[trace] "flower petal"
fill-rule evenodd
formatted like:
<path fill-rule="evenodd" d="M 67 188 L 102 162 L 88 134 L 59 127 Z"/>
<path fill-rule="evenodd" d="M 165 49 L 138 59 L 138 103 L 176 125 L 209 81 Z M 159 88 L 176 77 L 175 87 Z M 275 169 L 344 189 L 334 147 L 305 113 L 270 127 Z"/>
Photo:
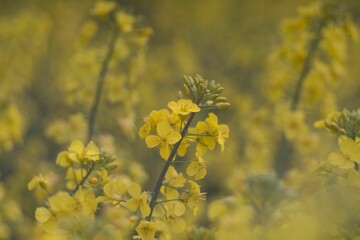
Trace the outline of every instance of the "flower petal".
<path fill-rule="evenodd" d="M 147 146 L 147 147 L 152 148 L 153 148 L 159 145 L 162 141 L 160 137 L 159 136 L 151 135 L 149 137 L 148 135 L 145 139 L 145 142 Z"/>

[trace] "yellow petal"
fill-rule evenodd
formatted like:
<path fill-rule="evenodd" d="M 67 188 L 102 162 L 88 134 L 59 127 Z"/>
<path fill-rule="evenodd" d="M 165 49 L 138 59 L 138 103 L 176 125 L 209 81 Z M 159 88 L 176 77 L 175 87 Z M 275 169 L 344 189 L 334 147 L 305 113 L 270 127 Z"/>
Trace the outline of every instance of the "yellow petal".
<path fill-rule="evenodd" d="M 143 217 L 147 217 L 150 213 L 151 210 L 148 204 L 144 203 L 140 205 L 140 211 Z"/>
<path fill-rule="evenodd" d="M 159 136 L 151 135 L 149 137 L 148 135 L 145 139 L 145 142 L 147 146 L 147 147 L 152 148 L 153 148 L 159 145 L 162 141 L 160 137 Z"/>
<path fill-rule="evenodd" d="M 49 220 L 51 216 L 52 216 L 50 211 L 48 211 L 50 210 L 44 207 L 40 207 L 36 209 L 35 213 L 35 217 L 38 222 L 43 223 Z"/>
<path fill-rule="evenodd" d="M 186 172 L 189 176 L 193 176 L 197 173 L 199 168 L 198 169 L 198 165 L 196 161 L 192 161 L 188 166 L 186 170 Z"/>
<path fill-rule="evenodd" d="M 179 202 L 175 202 L 174 205 L 175 205 L 174 210 L 175 215 L 177 216 L 181 216 L 185 213 L 186 209 L 186 207 L 183 203 Z"/>
<path fill-rule="evenodd" d="M 84 150 L 84 144 L 79 140 L 73 140 L 71 143 L 70 148 L 69 146 L 69 151 L 70 151 L 74 152 L 80 156 L 81 156 Z"/>
<path fill-rule="evenodd" d="M 328 155 L 328 160 L 330 164 L 336 166 L 340 166 L 344 164 L 345 160 L 344 156 L 342 154 L 334 153 L 330 153 L 329 157 Z"/>
<path fill-rule="evenodd" d="M 149 136 L 151 129 L 151 125 L 148 123 L 146 123 L 140 128 L 138 133 L 141 139 L 143 139 L 147 137 L 148 136 Z"/>
<path fill-rule="evenodd" d="M 166 142 L 170 144 L 174 144 L 178 142 L 181 138 L 181 134 L 177 132 L 171 132 L 171 133 L 167 135 L 166 140 Z"/>
<path fill-rule="evenodd" d="M 132 211 L 136 211 L 139 205 L 138 201 L 136 199 L 132 198 L 133 199 L 129 199 L 125 204 L 126 207 Z"/>
<path fill-rule="evenodd" d="M 100 159 L 99 155 L 100 155 L 99 149 L 97 147 L 93 142 L 91 142 L 87 145 L 86 150 L 86 155 L 83 157 L 89 158 L 87 159 L 93 160 L 95 161 Z"/>
<path fill-rule="evenodd" d="M 69 159 L 68 154 L 68 152 L 67 151 L 63 151 L 59 153 L 56 160 L 56 164 L 57 164 L 62 167 L 67 167 L 71 165 L 71 162 L 75 162 L 71 160 L 73 159 Z M 77 159 L 76 157 L 75 159 Z"/>
<path fill-rule="evenodd" d="M 204 178 L 206 176 L 207 172 L 205 168 L 201 168 L 197 173 L 195 176 L 195 180 L 199 180 Z"/>
<path fill-rule="evenodd" d="M 175 219 L 172 223 L 171 228 L 174 233 L 180 233 L 184 231 L 185 229 L 185 225 L 186 227 L 185 221 L 182 219 L 179 218 Z"/>
<path fill-rule="evenodd" d="M 167 159 L 169 156 L 171 152 L 171 150 L 169 144 L 165 143 L 162 143 L 160 147 L 160 153 L 161 157 L 165 160 L 167 160 Z"/>
<path fill-rule="evenodd" d="M 135 184 L 130 185 L 128 189 L 128 193 L 134 198 L 140 199 L 141 189 L 139 185 L 134 183 Z"/>
<path fill-rule="evenodd" d="M 168 122 L 164 120 L 164 121 L 159 122 L 156 128 L 158 135 L 163 138 L 166 138 L 169 133 L 173 131 L 173 130 Z"/>

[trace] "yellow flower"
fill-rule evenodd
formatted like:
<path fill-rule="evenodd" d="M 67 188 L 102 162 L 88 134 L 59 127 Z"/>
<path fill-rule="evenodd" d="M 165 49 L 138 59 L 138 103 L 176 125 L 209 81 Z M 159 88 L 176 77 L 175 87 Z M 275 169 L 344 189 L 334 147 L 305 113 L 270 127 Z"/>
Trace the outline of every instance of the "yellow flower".
<path fill-rule="evenodd" d="M 196 151 L 197 153 L 202 156 L 203 155 L 206 153 L 207 149 L 213 150 L 215 148 L 216 142 L 213 136 L 211 136 L 208 132 L 208 125 L 207 123 L 203 121 L 199 121 L 196 125 L 196 127 L 194 128 L 190 128 L 188 132 L 191 134 L 197 135 L 202 135 L 202 136 L 197 138 L 198 144 L 197 142 Z"/>
<path fill-rule="evenodd" d="M 68 213 L 76 209 L 77 205 L 77 203 L 75 199 L 68 193 L 66 192 L 58 192 L 57 194 L 49 198 L 49 202 L 50 208 L 55 214 L 61 214 Z"/>
<path fill-rule="evenodd" d="M 183 187 L 186 182 L 186 179 L 184 178 L 182 173 L 178 174 L 176 170 L 173 166 L 170 166 L 166 173 L 164 181 L 164 184 L 169 186 L 162 186 L 161 188 L 161 192 L 165 195 L 167 199 L 175 199 L 179 197 L 179 194 L 177 189 L 175 188 L 179 188 Z"/>
<path fill-rule="evenodd" d="M 53 233 L 57 231 L 58 229 L 58 222 L 49 209 L 42 207 L 40 207 L 36 209 L 35 214 L 35 219 L 40 223 L 43 225 L 43 229 L 48 233 Z"/>
<path fill-rule="evenodd" d="M 198 112 L 201 110 L 198 106 L 198 105 L 192 102 L 191 100 L 187 99 L 180 99 L 176 102 L 172 101 L 168 103 L 168 107 L 175 113 L 181 116 L 185 116 L 193 112 Z"/>
<path fill-rule="evenodd" d="M 186 209 L 185 205 L 183 203 L 179 202 L 170 202 L 165 205 L 166 213 L 166 221 L 169 226 L 174 233 L 180 233 L 184 231 L 185 229 L 186 224 L 184 220 L 180 218 L 179 217 L 183 215 L 185 213 Z"/>
<path fill-rule="evenodd" d="M 167 121 L 160 121 L 156 128 L 157 132 L 158 135 L 151 135 L 146 137 L 145 140 L 146 144 L 149 148 L 153 148 L 159 146 L 160 146 L 160 154 L 162 158 L 166 160 L 169 156 L 171 152 L 171 148 L 170 145 L 177 143 L 181 138 L 181 134 L 177 132 L 174 132 L 170 125 Z"/>
<path fill-rule="evenodd" d="M 145 217 L 149 215 L 151 210 L 147 202 L 147 194 L 145 191 L 142 193 L 141 194 L 141 189 L 139 185 L 137 184 L 133 184 L 129 187 L 128 192 L 132 197 L 132 198 L 128 200 L 125 204 L 126 207 L 132 211 L 136 211 L 139 207 L 140 208 L 141 215 Z"/>
<path fill-rule="evenodd" d="M 154 240 L 155 235 L 156 231 L 160 230 L 161 227 L 159 222 L 153 222 L 145 221 L 141 221 L 135 229 L 140 236 L 142 240 Z"/>
<path fill-rule="evenodd" d="M 75 188 L 77 183 L 79 183 L 86 174 L 87 173 L 85 169 L 75 168 L 68 168 L 67 171 L 65 179 L 67 180 L 66 187 L 69 189 L 73 189 Z"/>
<path fill-rule="evenodd" d="M 83 143 L 79 140 L 73 140 L 71 143 L 70 148 L 69 146 L 70 157 L 75 157 L 73 154 L 75 153 L 76 154 L 76 158 L 81 161 L 83 160 L 87 160 L 96 161 L 100 159 L 99 155 L 101 154 L 95 144 L 91 141 L 88 144 L 85 148 Z"/>
<path fill-rule="evenodd" d="M 28 190 L 32 190 L 38 186 L 41 186 L 39 187 L 45 190 L 48 190 L 49 182 L 50 184 L 52 174 L 49 174 L 44 177 L 41 173 L 38 175 L 33 177 L 31 181 L 28 184 Z"/>
<path fill-rule="evenodd" d="M 145 124 L 139 129 L 139 133 L 140 138 L 144 139 L 145 138 L 149 135 L 150 135 L 151 131 L 156 131 L 156 128 L 159 122 L 165 120 L 167 120 L 172 117 L 170 117 L 170 113 L 169 111 L 165 109 L 160 109 L 162 110 L 155 110 L 151 112 L 149 116 L 145 117 Z"/>
<path fill-rule="evenodd" d="M 93 191 L 91 190 L 89 190 L 79 189 L 76 193 L 74 197 L 76 199 L 78 207 L 82 212 L 91 217 L 93 216 L 97 209 L 97 204 L 96 197 Z"/>
<path fill-rule="evenodd" d="M 115 9 L 116 5 L 116 3 L 112 1 L 98 1 L 94 3 L 96 4 L 95 5 L 93 10 L 93 14 L 98 16 L 102 19 L 107 19 L 108 15 Z"/>
<path fill-rule="evenodd" d="M 340 153 L 332 153 L 328 156 L 328 160 L 331 165 L 337 166 L 343 169 L 349 169 L 354 168 L 355 165 L 354 162 L 360 163 L 360 150 L 355 141 L 347 137 L 343 136 L 340 136 L 338 140 L 339 147 L 340 149 Z"/>
<path fill-rule="evenodd" d="M 196 180 L 197 180 L 201 179 L 205 177 L 207 172 L 206 171 L 206 163 L 203 159 L 202 157 L 197 154 L 198 155 L 196 159 L 191 162 L 188 166 L 186 170 L 186 173 L 190 176 L 194 176 Z"/>
<path fill-rule="evenodd" d="M 104 185 L 103 189 L 105 196 L 105 198 L 104 199 L 112 201 L 116 201 L 116 203 L 121 200 L 123 199 L 123 197 L 125 190 L 124 184 L 120 176 L 116 178 L 111 180 L 107 183 Z"/>
<path fill-rule="evenodd" d="M 131 15 L 125 12 L 121 11 L 117 13 L 116 14 L 115 18 L 118 26 L 120 30 L 120 31 L 125 32 L 129 32 L 133 31 L 134 24 L 135 22 L 135 18 Z"/>
<path fill-rule="evenodd" d="M 199 210 L 198 205 L 199 200 L 204 200 L 205 198 L 205 193 L 201 193 L 200 191 L 200 187 L 196 182 L 189 180 L 190 188 L 190 190 L 187 196 L 185 194 L 184 199 L 184 200 L 192 211 L 195 216 Z"/>

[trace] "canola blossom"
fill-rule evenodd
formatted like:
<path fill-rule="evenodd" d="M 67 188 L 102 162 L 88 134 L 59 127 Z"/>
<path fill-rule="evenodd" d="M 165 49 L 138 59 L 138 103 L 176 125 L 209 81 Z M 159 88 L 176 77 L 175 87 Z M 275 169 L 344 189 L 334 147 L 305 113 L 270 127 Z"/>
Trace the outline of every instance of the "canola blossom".
<path fill-rule="evenodd" d="M 87 1 L 5 1 L 0 2 L 0 166 L 0 239 L 80 240 L 85 239 L 188 240 L 282 240 L 359 239 L 360 193 L 360 121 L 358 67 L 359 38 L 358 27 L 360 11 L 357 0 L 337 1 L 320 0 L 305 4 L 304 0 L 261 1 L 254 4 L 250 1 L 170 1 L 162 0 L 158 2 L 101 0 Z"/>

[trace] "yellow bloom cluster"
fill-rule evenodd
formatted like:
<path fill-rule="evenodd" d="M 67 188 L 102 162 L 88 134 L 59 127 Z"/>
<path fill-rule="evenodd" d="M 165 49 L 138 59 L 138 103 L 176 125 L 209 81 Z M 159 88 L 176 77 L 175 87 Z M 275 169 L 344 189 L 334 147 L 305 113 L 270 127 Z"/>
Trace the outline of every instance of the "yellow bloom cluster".
<path fill-rule="evenodd" d="M 220 85 L 216 85 L 212 80 L 211 84 L 200 76 L 197 76 L 194 81 L 192 77 L 186 77 L 184 80 L 184 88 L 185 94 L 190 98 L 181 98 L 177 102 L 172 101 L 167 104 L 171 112 L 166 109 L 162 109 L 158 111 L 152 111 L 149 116 L 145 118 L 145 123 L 139 130 L 139 136 L 144 139 L 147 147 L 152 148 L 159 147 L 160 151 L 160 156 L 166 161 L 165 165 L 154 189 L 150 203 L 150 213 L 147 206 L 143 206 L 142 215 L 148 217 L 140 222 L 136 229 L 141 239 L 154 239 L 156 232 L 165 236 L 169 233 L 179 233 L 184 231 L 186 226 L 185 221 L 181 218 L 185 213 L 187 206 L 195 216 L 199 210 L 199 205 L 201 201 L 205 199 L 205 193 L 201 192 L 200 185 L 194 181 L 184 177 L 183 173 L 180 172 L 170 163 L 180 161 L 175 158 L 178 156 L 184 156 L 192 143 L 196 143 L 196 159 L 190 162 L 186 169 L 186 174 L 196 180 L 200 180 L 206 176 L 206 161 L 202 158 L 208 149 L 213 150 L 218 143 L 224 152 L 226 138 L 229 138 L 229 127 L 224 124 L 219 124 L 217 116 L 213 113 L 209 113 L 208 117 L 203 121 L 198 121 L 195 127 L 190 127 L 195 115 L 203 109 L 211 109 L 218 108 L 218 103 L 214 104 L 215 99 L 224 99 L 225 106 L 229 106 L 224 97 L 220 97 L 219 94 L 223 89 Z M 137 208 L 139 204 L 143 202 L 147 199 L 145 193 L 141 194 L 138 188 L 131 203 L 133 209 Z M 157 197 L 160 192 L 162 197 Z M 196 99 L 196 103 L 192 101 Z"/>
<path fill-rule="evenodd" d="M 15 104 L 11 104 L 0 107 L 1 111 L 0 116 L 0 153 L 3 151 L 8 151 L 13 149 L 14 143 L 21 141 L 24 127 L 23 118 L 18 108 Z"/>

